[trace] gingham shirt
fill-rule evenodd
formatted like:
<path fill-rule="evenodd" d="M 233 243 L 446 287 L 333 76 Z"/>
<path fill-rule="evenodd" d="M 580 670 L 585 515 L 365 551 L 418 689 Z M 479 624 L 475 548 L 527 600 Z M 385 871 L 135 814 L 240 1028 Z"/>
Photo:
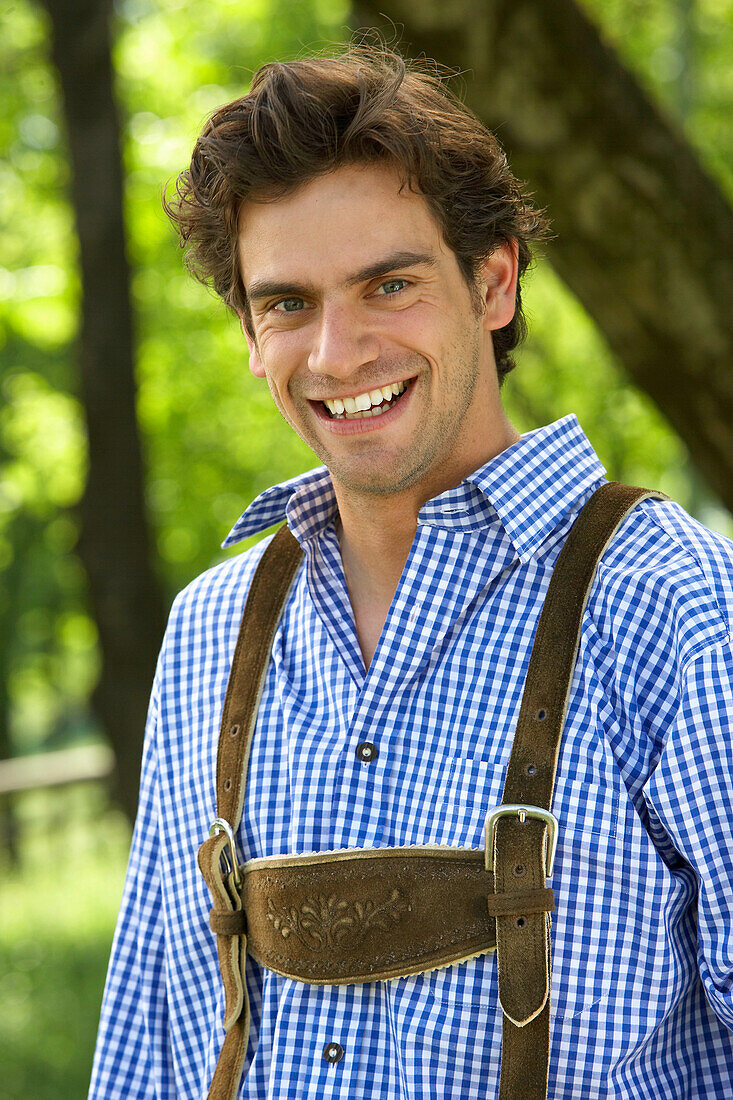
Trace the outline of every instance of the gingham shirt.
<path fill-rule="evenodd" d="M 604 555 L 586 610 L 552 806 L 561 826 L 554 875 L 552 1026 L 549 1097 L 641 1100 L 733 1096 L 733 789 L 732 687 L 733 544 L 703 528 L 674 503 L 646 501 L 626 520 Z M 553 565 L 572 521 L 605 473 L 573 416 L 525 436 L 462 483 L 423 505 L 411 551 L 368 673 L 360 655 L 333 522 L 336 500 L 323 467 L 266 491 L 243 513 L 225 546 L 286 518 L 306 553 L 274 644 L 252 748 L 239 849 L 245 858 L 346 848 L 441 844 L 482 849 L 485 812 L 499 802 L 533 637 Z M 220 1046 L 223 993 L 208 916 L 210 901 L 195 860 L 214 814 L 217 735 L 229 668 L 247 589 L 264 543 L 199 576 L 174 602 L 155 680 L 145 745 L 139 813 L 106 989 L 90 1098 L 205 1099 Z M 311 986 L 277 976 L 248 958 L 246 976 L 253 1017 L 241 1097 L 483 1100 L 497 1096 L 501 1029 L 494 954 L 408 978 L 350 986 Z M 377 745 L 377 758 L 364 763 L 354 751 L 363 740 Z M 326 1061 L 323 1048 L 336 1042 L 344 1049 L 340 1061 Z"/>

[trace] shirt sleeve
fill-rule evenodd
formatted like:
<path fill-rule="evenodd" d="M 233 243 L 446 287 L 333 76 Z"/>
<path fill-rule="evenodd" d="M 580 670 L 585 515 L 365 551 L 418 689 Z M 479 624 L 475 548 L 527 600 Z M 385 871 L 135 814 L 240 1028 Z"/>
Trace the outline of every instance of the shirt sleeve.
<path fill-rule="evenodd" d="M 121 905 L 113 943 L 103 1000 L 89 1095 L 89 1100 L 143 1100 L 174 1100 L 175 1088 L 169 1053 L 164 955 L 164 934 L 160 892 L 158 829 L 159 804 L 157 754 L 156 746 L 159 706 L 159 668 L 153 687 L 145 732 L 139 804 Z"/>
<path fill-rule="evenodd" d="M 657 818 L 673 845 L 694 871 L 698 890 L 698 924 L 697 959 L 704 990 L 710 1006 L 722 1023 L 733 1030 L 733 648 L 728 638 L 695 657 L 686 668 L 676 720 L 668 736 L 658 765 L 644 788 L 644 796 L 652 816 Z"/>

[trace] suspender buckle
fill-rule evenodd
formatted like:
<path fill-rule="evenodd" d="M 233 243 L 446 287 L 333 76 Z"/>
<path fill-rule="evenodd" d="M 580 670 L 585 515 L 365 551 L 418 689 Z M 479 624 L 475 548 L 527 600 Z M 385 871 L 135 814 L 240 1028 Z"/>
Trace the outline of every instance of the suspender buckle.
<path fill-rule="evenodd" d="M 212 837 L 223 832 L 227 838 L 229 852 L 228 859 L 231 866 L 230 871 L 233 875 L 235 886 L 239 888 L 242 882 L 242 878 L 237 857 L 235 837 L 233 830 L 229 822 L 222 818 L 216 818 L 211 825 L 209 835 Z M 223 856 L 226 852 L 226 848 L 222 852 Z"/>
<path fill-rule="evenodd" d="M 558 822 L 555 816 L 549 811 L 539 807 L 520 804 L 502 804 L 487 813 L 485 828 L 485 848 L 486 868 L 493 873 L 495 868 L 495 857 L 494 844 L 497 822 L 500 817 L 516 815 L 522 824 L 528 817 L 544 821 L 547 827 L 548 835 L 549 854 L 546 866 L 546 874 L 548 878 L 552 873 L 557 845 Z"/>

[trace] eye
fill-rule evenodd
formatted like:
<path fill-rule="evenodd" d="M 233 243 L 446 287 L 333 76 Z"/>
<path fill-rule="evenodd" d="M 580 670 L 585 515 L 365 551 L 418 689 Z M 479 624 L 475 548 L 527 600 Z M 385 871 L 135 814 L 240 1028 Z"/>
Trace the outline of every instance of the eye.
<path fill-rule="evenodd" d="M 277 312 L 291 313 L 300 311 L 303 307 L 304 303 L 302 299 L 295 297 L 285 298 L 274 304 L 273 309 Z"/>
<path fill-rule="evenodd" d="M 398 278 L 394 278 L 386 281 L 381 284 L 377 291 L 378 296 L 393 296 L 406 288 L 409 284 L 406 279 Z"/>

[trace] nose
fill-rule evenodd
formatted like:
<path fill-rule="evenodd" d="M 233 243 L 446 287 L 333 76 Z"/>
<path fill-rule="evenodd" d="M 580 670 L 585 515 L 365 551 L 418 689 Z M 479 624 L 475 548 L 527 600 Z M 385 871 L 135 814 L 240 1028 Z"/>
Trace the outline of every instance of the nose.
<path fill-rule="evenodd" d="M 308 367 L 312 373 L 341 378 L 347 377 L 363 366 L 376 360 L 379 354 L 379 343 L 375 334 L 369 330 L 356 310 L 342 304 L 325 304 L 322 309 L 320 321 L 308 360 Z"/>

